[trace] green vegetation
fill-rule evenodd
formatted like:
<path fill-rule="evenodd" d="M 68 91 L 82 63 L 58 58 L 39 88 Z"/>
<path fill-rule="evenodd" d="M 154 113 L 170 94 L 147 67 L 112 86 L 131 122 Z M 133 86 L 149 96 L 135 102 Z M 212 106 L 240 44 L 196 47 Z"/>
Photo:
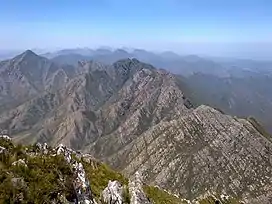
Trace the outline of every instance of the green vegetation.
<path fill-rule="evenodd" d="M 109 180 L 115 180 L 119 181 L 122 185 L 128 185 L 128 179 L 126 178 L 121 174 L 114 171 L 108 167 L 106 165 L 99 162 L 95 162 L 95 160 L 92 165 L 90 165 L 87 163 L 83 161 L 82 161 L 85 171 L 89 180 L 91 184 L 92 191 L 95 197 L 98 198 L 100 197 L 100 193 L 107 187 Z M 128 193 L 127 191 L 126 194 Z"/>
<path fill-rule="evenodd" d="M 144 191 L 146 194 L 150 199 L 153 203 L 154 204 L 187 204 L 187 202 L 186 201 L 182 201 L 178 198 L 177 197 L 166 192 L 156 187 L 149 186 L 145 185 L 144 187 Z"/>
<path fill-rule="evenodd" d="M 66 161 L 62 155 L 49 155 L 39 154 L 35 155 L 30 153 L 38 151 L 35 145 L 21 146 L 23 145 L 15 145 L 10 141 L 4 139 L 0 139 L 0 146 L 6 149 L 5 153 L 0 154 L 0 203 L 51 203 L 52 200 L 59 201 L 59 195 L 65 196 L 68 201 L 73 201 L 75 198 L 75 193 L 73 187 L 73 173 L 70 166 Z M 101 192 L 107 187 L 109 180 L 118 180 L 123 185 L 125 190 L 124 193 L 125 202 L 129 204 L 128 179 L 123 176 L 123 175 L 112 170 L 104 164 L 97 161 L 92 161 L 89 163 L 81 159 L 83 165 L 87 176 L 91 184 L 91 189 L 96 199 L 99 200 Z M 27 167 L 23 164 L 12 165 L 12 163 L 19 160 L 20 159 L 26 162 Z M 74 155 L 71 155 L 73 159 L 78 161 L 81 160 Z M 51 150 L 49 146 L 49 152 Z"/>
<path fill-rule="evenodd" d="M 57 198 L 58 194 L 65 195 L 66 198 L 73 198 L 72 180 L 72 173 L 69 167 L 66 162 L 62 156 L 42 156 L 28 157 L 20 153 L 20 157 L 24 156 L 27 166 L 21 165 L 11 165 L 13 158 L 17 156 L 14 156 L 19 153 L 14 150 L 14 155 L 10 155 L 6 157 L 1 157 L 0 188 L 0 203 L 49 203 L 53 199 Z"/>
<path fill-rule="evenodd" d="M 28 203 L 32 204 L 41 203 L 60 203 L 61 198 L 60 195 L 64 196 L 67 200 L 72 202 L 76 197 L 73 182 L 74 176 L 71 167 L 62 155 L 44 154 L 39 153 L 35 154 L 37 151 L 37 145 L 31 145 L 26 146 L 18 145 L 14 145 L 11 141 L 0 138 L 0 146 L 6 148 L 0 155 L 0 203 Z M 80 161 L 83 165 L 87 176 L 90 182 L 92 192 L 96 200 L 99 201 L 101 196 L 101 192 L 107 187 L 109 180 L 118 180 L 124 187 L 123 197 L 126 204 L 130 204 L 130 199 L 128 187 L 128 179 L 121 174 L 114 171 L 104 164 L 94 160 L 87 161 L 82 158 L 81 159 L 72 154 L 73 161 L 74 160 Z M 187 204 L 187 202 L 180 199 L 175 196 L 155 187 L 145 185 L 143 188 L 148 198 L 155 204 Z M 212 196 L 199 201 L 199 204 L 216 204 L 216 202 Z M 239 204 L 237 200 L 233 199 L 226 202 L 219 202 L 222 204 Z M 14 162 L 18 162 L 19 159 L 22 162 L 14 165 Z M 52 147 L 47 150 L 52 152 Z"/>

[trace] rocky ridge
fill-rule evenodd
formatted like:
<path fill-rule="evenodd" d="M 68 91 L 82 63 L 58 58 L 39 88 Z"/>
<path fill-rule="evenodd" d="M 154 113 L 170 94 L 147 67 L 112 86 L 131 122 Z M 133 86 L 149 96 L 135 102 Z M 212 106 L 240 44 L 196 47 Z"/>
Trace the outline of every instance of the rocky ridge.
<path fill-rule="evenodd" d="M 167 122 L 162 122 L 139 137 L 115 155 L 109 159 L 118 158 L 122 159 L 124 165 L 122 171 L 130 175 L 137 171 L 141 171 L 145 176 L 145 180 L 155 185 L 158 185 L 163 188 L 187 198 L 192 199 L 209 190 L 219 193 L 230 195 L 248 200 L 252 199 L 253 195 L 260 199 L 255 203 L 269 203 L 271 200 L 271 181 L 272 176 L 271 167 L 271 142 L 266 138 L 260 135 L 247 120 L 234 118 L 230 116 L 223 115 L 218 111 L 206 106 L 200 106 L 191 113 L 178 119 Z M 258 160 L 261 154 L 262 161 Z M 113 160 L 112 165 L 117 161 Z M 126 154 L 126 158 L 121 156 Z M 203 189 L 201 193 L 198 189 Z M 267 200 L 262 200 L 265 196 Z M 254 203 L 252 200 L 248 203 Z"/>
<path fill-rule="evenodd" d="M 0 128 L 7 131 L 16 142 L 32 143 L 39 142 L 57 146 L 61 143 L 70 148 L 84 151 L 105 162 L 115 169 L 122 171 L 129 177 L 133 176 L 138 170 L 143 176 L 143 181 L 160 187 L 176 194 L 180 197 L 193 201 L 207 192 L 218 195 L 224 194 L 244 200 L 266 203 L 271 202 L 271 141 L 270 136 L 264 136 L 262 132 L 246 120 L 226 115 L 208 106 L 193 107 L 191 101 L 186 97 L 187 87 L 176 76 L 165 71 L 156 69 L 152 66 L 141 62 L 135 59 L 125 59 L 108 66 L 94 62 L 80 62 L 75 69 L 76 74 L 56 90 L 42 92 L 34 98 L 18 106 L 14 109 L 3 112 L 0 116 Z M 103 189 L 94 189 L 94 195 L 100 194 Z M 157 189 L 151 189 L 152 194 Z"/>
<path fill-rule="evenodd" d="M 131 178 L 126 185 L 122 180 L 109 180 L 103 191 L 102 189 L 99 197 L 93 193 L 94 183 L 90 182 L 90 167 L 94 171 L 98 164 L 94 158 L 90 159 L 90 155 L 85 155 L 79 152 L 74 151 L 61 144 L 55 148 L 52 148 L 45 143 L 43 145 L 39 143 L 29 146 L 14 145 L 10 138 L 0 136 L 0 147 L 7 150 L 0 153 L 1 159 L 0 178 L 2 182 L 0 185 L 0 202 L 10 202 L 23 203 L 34 202 L 53 203 L 104 204 L 155 204 L 159 203 L 180 204 L 190 204 L 190 201 L 186 202 L 180 199 L 177 203 L 172 201 L 174 196 L 156 188 L 156 195 L 144 190 L 147 186 L 143 188 L 144 184 L 142 182 L 140 174 L 137 172 L 134 178 Z M 34 174 L 34 169 L 37 170 L 44 180 L 50 179 L 50 186 L 41 186 L 32 188 L 32 185 L 38 185 L 43 184 L 35 180 L 37 175 Z M 212 203 L 217 201 L 220 202 L 220 198 L 213 197 Z M 55 175 L 50 175 L 50 171 L 54 171 L 56 167 L 57 171 Z M 33 166 L 34 164 L 39 166 L 38 170 Z M 167 194 L 168 197 L 163 198 L 162 194 Z M 231 203 L 225 199 L 222 203 Z M 40 190 L 42 195 L 36 197 L 39 193 Z M 201 202 L 209 201 L 205 198 Z M 95 174 L 98 178 L 100 174 Z M 49 176 L 54 176 L 53 180 Z M 148 198 L 146 192 L 148 193 Z"/>

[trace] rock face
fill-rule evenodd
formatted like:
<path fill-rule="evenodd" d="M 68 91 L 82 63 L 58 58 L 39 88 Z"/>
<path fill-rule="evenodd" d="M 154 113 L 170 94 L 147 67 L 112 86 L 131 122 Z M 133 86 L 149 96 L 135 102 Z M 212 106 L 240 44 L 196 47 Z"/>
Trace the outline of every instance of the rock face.
<path fill-rule="evenodd" d="M 21 54 L 10 60 L 7 60 L 0 63 L 0 112 L 4 111 L 8 108 L 13 108 L 30 99 L 37 96 L 45 90 L 50 91 L 57 89 L 63 85 L 73 74 L 73 70 L 68 68 L 70 66 L 61 66 L 53 63 L 49 60 L 45 58 L 39 56 L 29 50 Z"/>
<path fill-rule="evenodd" d="M 129 201 L 130 204 L 150 204 L 152 203 L 146 195 L 143 189 L 143 185 L 140 174 L 137 171 L 134 176 L 130 179 L 128 186 L 128 193 L 130 198 Z M 125 200 L 125 190 L 123 186 L 117 181 L 109 181 L 107 188 L 104 189 L 102 193 L 102 200 L 104 203 L 113 204 L 121 204 L 126 203 Z"/>
<path fill-rule="evenodd" d="M 0 146 L 0 154 L 4 153 L 6 150 L 6 148 Z"/>
<path fill-rule="evenodd" d="M 151 204 L 150 200 L 147 198 L 143 190 L 142 185 L 143 185 L 142 182 L 141 177 L 139 173 L 140 172 L 136 172 L 134 178 L 130 180 L 129 185 L 129 190 L 131 197 L 131 201 L 130 199 L 131 204 Z"/>
<path fill-rule="evenodd" d="M 207 106 L 200 106 L 189 114 L 178 119 L 167 122 L 162 122 L 143 134 L 117 154 L 112 156 L 114 158 L 120 158 L 124 162 L 123 171 L 130 175 L 137 171 L 142 171 L 145 176 L 146 180 L 165 189 L 169 189 L 173 192 L 181 195 L 189 199 L 192 199 L 199 196 L 208 190 L 220 193 L 246 198 L 255 196 L 268 195 L 267 199 L 271 199 L 271 181 L 272 176 L 271 161 L 271 142 L 256 131 L 248 121 L 241 119 L 236 119 L 221 113 Z M 126 159 L 121 155 L 126 155 Z"/>
<path fill-rule="evenodd" d="M 268 73 L 265 71 L 257 71 L 256 73 L 257 68 L 250 71 L 242 71 L 241 75 L 234 74 L 228 77 L 220 77 L 198 73 L 183 79 L 192 91 L 191 94 L 195 101 L 201 104 L 208 104 L 214 107 L 218 107 L 226 113 L 233 115 L 244 117 L 252 116 L 260 121 L 268 131 L 272 134 L 272 128 L 271 124 L 272 120 L 272 105 L 271 107 L 272 94 L 269 90 L 272 85 L 272 76 L 271 69 L 267 69 Z M 256 65 L 260 68 L 264 65 Z"/>
<path fill-rule="evenodd" d="M 74 151 L 61 144 L 55 149 L 56 154 L 59 155 L 63 155 L 66 161 L 71 165 L 72 165 L 73 177 L 74 177 L 73 186 L 76 196 L 76 202 L 80 204 L 96 204 L 96 202 L 92 195 L 91 189 L 90 188 L 90 184 L 83 167 L 82 163 L 79 162 L 73 159 L 72 158 L 72 153 L 74 153 Z M 43 145 L 46 146 L 48 145 Z"/>
<path fill-rule="evenodd" d="M 123 204 L 124 202 L 123 200 L 124 190 L 121 184 L 117 181 L 109 181 L 107 188 L 104 189 L 102 193 L 102 199 L 104 203 L 113 204 Z"/>
<path fill-rule="evenodd" d="M 77 199 L 78 203 L 87 204 L 94 204 L 96 203 L 93 197 L 92 196 L 90 188 L 90 185 L 85 173 L 82 163 L 75 162 L 73 165 L 74 173 L 75 177 L 74 186 L 77 196 Z"/>
<path fill-rule="evenodd" d="M 187 89 L 183 82 L 173 75 L 163 70 L 159 70 L 135 59 L 125 59 L 108 66 L 94 62 L 80 62 L 67 82 L 56 85 L 54 89 L 49 89 L 46 83 L 39 84 L 42 88 L 38 96 L 10 110 L 0 113 L 0 128 L 9 132 L 15 140 L 28 143 L 39 142 L 55 146 L 61 143 L 70 148 L 84 151 L 131 176 L 137 171 L 142 172 L 144 181 L 168 190 L 185 198 L 192 200 L 200 196 L 208 190 L 220 194 L 225 194 L 251 201 L 257 198 L 256 202 L 269 203 L 271 198 L 272 161 L 271 157 L 272 147 L 271 136 L 263 136 L 259 130 L 246 120 L 226 115 L 208 106 L 201 106 L 194 108 L 186 95 Z M 61 153 L 69 151 L 60 146 L 57 151 Z M 70 162 L 69 153 L 66 157 Z M 30 56 L 36 60 L 37 56 Z"/>
<path fill-rule="evenodd" d="M 12 165 L 20 165 L 26 167 L 27 167 L 27 166 L 24 160 L 23 159 L 19 159 L 19 160 L 12 163 Z"/>

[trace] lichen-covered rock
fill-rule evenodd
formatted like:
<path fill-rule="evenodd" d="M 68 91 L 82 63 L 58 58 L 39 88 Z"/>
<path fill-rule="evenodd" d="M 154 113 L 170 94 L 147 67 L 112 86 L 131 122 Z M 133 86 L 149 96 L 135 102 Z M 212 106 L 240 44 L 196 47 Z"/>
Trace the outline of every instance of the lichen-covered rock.
<path fill-rule="evenodd" d="M 101 195 L 102 201 L 107 204 L 123 204 L 123 192 L 124 190 L 121 184 L 117 181 L 109 181 L 108 185 L 103 191 Z"/>
<path fill-rule="evenodd" d="M 6 152 L 6 148 L 5 148 L 1 146 L 0 147 L 0 154 L 5 153 Z"/>
<path fill-rule="evenodd" d="M 15 161 L 11 164 L 15 166 L 17 165 L 21 165 L 25 167 L 27 167 L 27 165 L 25 161 L 26 160 L 20 159 L 17 161 Z"/>
<path fill-rule="evenodd" d="M 0 139 L 4 139 L 10 141 L 12 139 L 7 135 L 0 135 Z"/>
<path fill-rule="evenodd" d="M 56 148 L 55 150 L 57 155 L 59 155 L 63 154 L 67 162 L 70 163 L 72 158 L 71 157 L 71 153 L 72 155 L 73 151 L 65 146 L 66 145 L 60 144 L 56 147 Z"/>
<path fill-rule="evenodd" d="M 27 187 L 27 185 L 23 178 L 12 178 L 11 181 L 14 187 L 25 188 Z"/>
<path fill-rule="evenodd" d="M 151 204 L 151 202 L 146 196 L 143 190 L 142 185 L 142 180 L 141 176 L 139 172 L 136 172 L 134 178 L 132 178 L 129 182 L 129 188 L 130 200 L 131 204 Z"/>
<path fill-rule="evenodd" d="M 68 148 L 65 145 L 61 144 L 54 149 L 57 155 L 63 155 L 68 164 L 72 166 L 74 180 L 73 182 L 73 186 L 76 193 L 77 201 L 80 204 L 96 204 L 96 202 L 92 195 L 92 194 L 89 181 L 86 175 L 83 165 L 79 162 L 73 159 L 72 158 L 72 154 L 78 155 L 79 156 L 80 154 Z"/>
<path fill-rule="evenodd" d="M 93 203 L 93 199 L 91 194 L 90 185 L 85 173 L 82 163 L 75 162 L 73 165 L 74 176 L 75 178 L 74 183 L 74 187 L 77 195 L 78 201 L 79 203 L 83 203 L 88 201 L 91 203 Z"/>
<path fill-rule="evenodd" d="M 43 147 L 43 154 L 48 154 L 48 147 L 47 143 L 44 143 L 42 149 Z"/>
<path fill-rule="evenodd" d="M 37 149 L 37 150 L 41 151 L 43 147 L 43 145 L 42 144 L 38 142 L 38 143 L 35 144 L 35 146 Z"/>

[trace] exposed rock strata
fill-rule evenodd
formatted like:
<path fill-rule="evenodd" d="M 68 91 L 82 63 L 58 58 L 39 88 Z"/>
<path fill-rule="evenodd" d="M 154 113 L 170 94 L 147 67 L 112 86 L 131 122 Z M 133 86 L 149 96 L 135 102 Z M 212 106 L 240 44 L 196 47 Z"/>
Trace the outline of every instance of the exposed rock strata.
<path fill-rule="evenodd" d="M 0 117 L 0 129 L 8 131 L 16 141 L 29 143 L 38 142 L 56 146 L 62 143 L 70 148 L 87 152 L 131 176 L 137 171 L 143 172 L 145 182 L 157 185 L 187 199 L 193 200 L 208 190 L 221 194 L 226 194 L 248 200 L 263 198 L 269 203 L 271 188 L 272 145 L 270 139 L 265 137 L 246 120 L 225 115 L 207 106 L 193 108 L 190 101 L 186 96 L 186 86 L 173 75 L 163 70 L 158 70 L 150 65 L 142 63 L 135 59 L 119 60 L 109 67 L 95 62 L 81 62 L 69 75 L 67 69 L 65 72 L 69 80 L 60 84 L 55 83 L 55 89 L 50 88 L 51 80 L 37 80 L 33 82 L 39 93 L 31 88 L 31 94 L 25 93 L 19 105 L 14 109 L 1 112 Z M 39 57 L 28 52 L 8 62 L 3 63 L 2 74 L 6 72 L 23 79 L 26 75 L 15 75 L 18 71 L 26 69 L 29 60 L 35 64 L 39 64 L 39 69 L 35 70 L 36 75 L 49 76 L 42 79 L 48 79 L 54 76 L 64 76 L 60 68 L 49 65 L 43 70 Z M 34 94 L 36 96 L 25 102 L 21 102 Z M 71 160 L 67 154 L 67 162 Z M 47 151 L 42 146 L 41 151 Z"/>

